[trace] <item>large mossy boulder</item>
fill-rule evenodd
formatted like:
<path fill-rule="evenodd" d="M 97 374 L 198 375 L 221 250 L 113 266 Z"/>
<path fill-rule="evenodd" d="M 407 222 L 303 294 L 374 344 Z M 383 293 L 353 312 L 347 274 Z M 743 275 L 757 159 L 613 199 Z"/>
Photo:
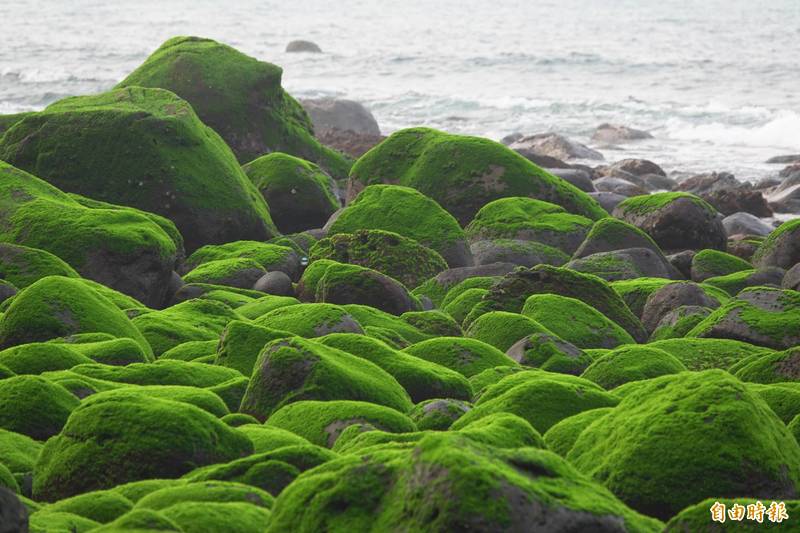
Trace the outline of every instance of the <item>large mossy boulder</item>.
<path fill-rule="evenodd" d="M 571 255 L 580 245 L 592 227 L 593 220 L 583 216 L 569 213 L 561 206 L 531 198 L 521 197 L 508 197 L 492 201 L 481 207 L 465 230 L 471 242 L 495 238 L 518 239 L 538 242 L 558 249 Z"/>
<path fill-rule="evenodd" d="M 359 304 L 375 308 L 396 315 L 400 315 L 407 312 L 421 310 L 421 305 L 416 297 L 412 296 L 403 284 L 392 278 L 376 270 L 355 265 L 331 262 L 316 284 L 315 301 L 322 303 L 329 303 L 342 305 L 351 304 Z"/>
<path fill-rule="evenodd" d="M 459 373 L 468 378 L 473 376 L 485 370 L 499 366 L 517 366 L 517 363 L 493 346 L 479 340 L 471 338 L 453 337 L 436 337 L 415 344 L 404 349 L 405 352 L 413 356 L 448 368 Z"/>
<path fill-rule="evenodd" d="M 301 269 L 300 258 L 297 252 L 290 247 L 276 244 L 253 241 L 235 241 L 217 245 L 207 245 L 197 250 L 188 257 L 182 267 L 181 273 L 187 273 L 204 264 L 220 260 L 247 259 L 253 260 L 267 271 L 282 271 L 294 279 L 298 278 Z"/>
<path fill-rule="evenodd" d="M 562 206 L 569 212 L 593 219 L 603 218 L 608 215 L 593 199 L 567 182 L 545 171 L 509 148 L 488 139 L 450 134 L 427 128 L 411 128 L 396 132 L 358 160 L 351 170 L 348 188 L 348 198 L 352 199 L 366 186 L 380 183 L 397 184 L 414 188 L 437 201 L 463 225 L 467 224 L 483 205 L 499 198 L 514 196 L 534 198 Z"/>
<path fill-rule="evenodd" d="M 352 233 L 359 230 L 372 229 L 394 232 L 409 238 L 439 253 L 451 268 L 468 266 L 472 265 L 472 259 L 464 232 L 456 219 L 432 199 L 412 188 L 393 185 L 373 185 L 362 190 L 335 219 L 329 227 L 329 234 L 344 233 Z"/>
<path fill-rule="evenodd" d="M 527 336 L 535 334 L 541 334 L 554 335 L 549 330 L 531 318 L 522 314 L 503 311 L 491 311 L 481 315 L 471 323 L 466 331 L 466 336 L 479 340 L 492 346 L 503 352 L 507 351 L 519 341 Z"/>
<path fill-rule="evenodd" d="M 674 374 L 687 370 L 686 366 L 678 359 L 666 351 L 646 346 L 633 345 L 620 347 L 597 358 L 580 376 L 594 382 L 608 390 L 629 382 L 649 379 L 663 375 Z"/>
<path fill-rule="evenodd" d="M 37 462 L 34 473 L 33 494 L 37 500 L 52 501 L 94 490 L 114 487 L 119 484 L 145 479 L 178 477 L 199 466 L 226 461 L 252 453 L 252 442 L 244 435 L 230 428 L 214 416 L 199 408 L 185 403 L 149 397 L 145 394 L 117 394 L 113 393 L 97 394 L 85 400 L 71 415 L 61 433 L 47 442 Z"/>
<path fill-rule="evenodd" d="M 0 380 L 0 428 L 27 436 L 37 440 L 43 441 L 60 432 L 70 414 L 79 405 L 80 401 L 66 389 L 41 377 L 25 375 Z"/>
<path fill-rule="evenodd" d="M 18 280 L 22 287 L 45 275 L 75 276 L 75 270 L 84 276 L 126 293 L 149 305 L 161 305 L 177 258 L 182 251 L 171 236 L 148 214 L 116 206 L 100 208 L 86 207 L 70 196 L 32 175 L 0 161 L 0 242 L 6 243 L 2 253 L 2 270 L 6 272 L 9 280 Z M 30 248 L 39 248 L 44 252 L 35 251 Z M 49 257 L 46 252 L 57 257 Z"/>
<path fill-rule="evenodd" d="M 593 275 L 581 273 L 565 268 L 540 265 L 530 269 L 518 269 L 506 275 L 489 289 L 489 293 L 473 308 L 463 325 L 467 327 L 481 315 L 493 311 L 521 312 L 527 298 L 532 295 L 549 293 L 576 299 L 595 309 L 628 332 L 636 342 L 645 342 L 648 336 L 646 331 L 638 318 L 634 315 L 620 296 L 602 279 Z"/>
<path fill-rule="evenodd" d="M 127 317 L 114 303 L 83 280 L 56 276 L 48 276 L 32 284 L 17 295 L 0 319 L 0 349 L 33 342 L 45 341 L 81 333 L 106 333 L 117 338 L 130 338 L 137 342 L 147 356 L 152 357 L 153 352 L 148 342 Z"/>
<path fill-rule="evenodd" d="M 743 384 L 724 371 L 711 370 L 665 376 L 636 384 L 615 409 L 590 425 L 581 433 L 567 457 L 578 469 L 602 483 L 630 506 L 640 512 L 666 520 L 687 507 L 710 497 L 758 497 L 784 500 L 797 497 L 800 480 L 800 447 L 781 421 L 762 399 L 754 394 Z"/>
<path fill-rule="evenodd" d="M 362 266 L 379 271 L 399 281 L 409 288 L 414 288 L 448 268 L 447 264 L 439 253 L 397 233 L 380 230 L 359 230 L 352 233 L 339 233 L 320 240 L 312 246 L 308 256 L 310 261 L 325 259 Z"/>
<path fill-rule="evenodd" d="M 52 104 L 42 112 L 30 115 L 13 126 L 0 140 L 0 158 L 43 179 L 66 192 L 75 193 L 97 200 L 134 207 L 161 215 L 173 221 L 185 239 L 186 249 L 190 252 L 205 244 L 220 243 L 244 239 L 265 240 L 277 234 L 263 198 L 244 173 L 225 142 L 198 118 L 190 104 L 167 90 L 129 87 L 97 95 L 71 97 Z"/>
<path fill-rule="evenodd" d="M 534 448 L 503 449 L 477 442 L 466 435 L 430 433 L 404 446 L 393 446 L 391 442 L 369 448 L 367 452 L 344 455 L 302 475 L 281 493 L 275 503 L 268 531 L 277 532 L 291 530 L 304 532 L 327 531 L 525 531 L 535 527 L 543 531 L 591 531 L 601 533 L 628 531 L 655 533 L 663 527 L 660 522 L 631 511 L 606 489 L 591 482 L 555 454 Z"/>
<path fill-rule="evenodd" d="M 406 351 L 395 350 L 382 341 L 362 335 L 341 333 L 328 335 L 319 339 L 320 343 L 339 349 L 372 362 L 394 377 L 409 394 L 411 399 L 415 404 L 425 400 L 440 398 L 450 398 L 458 400 L 469 400 L 472 396 L 472 389 L 466 378 L 460 373 L 443 365 L 410 354 Z"/>
<path fill-rule="evenodd" d="M 373 428 L 394 433 L 412 432 L 417 429 L 413 422 L 401 412 L 385 406 L 362 401 L 343 400 L 313 401 L 306 400 L 288 404 L 271 415 L 266 425 L 284 429 L 292 432 L 319 446 L 332 447 L 342 432 L 351 425 L 368 424 Z"/>
<path fill-rule="evenodd" d="M 744 289 L 739 295 L 714 311 L 687 334 L 687 337 L 720 338 L 738 340 L 761 346 L 778 350 L 784 350 L 800 344 L 800 293 L 796 291 L 762 287 Z"/>
<path fill-rule="evenodd" d="M 252 58 L 228 46 L 209 39 L 187 36 L 168 39 L 140 66 L 119 83 L 117 87 L 137 86 L 162 88 L 173 92 L 188 102 L 203 122 L 215 130 L 230 147 L 241 163 L 245 163 L 270 152 L 283 152 L 319 164 L 337 179 L 346 177 L 350 164 L 341 154 L 323 146 L 314 138 L 311 120 L 298 102 L 281 87 L 282 69 L 275 65 Z"/>
<path fill-rule="evenodd" d="M 407 392 L 391 375 L 374 363 L 338 349 L 298 337 L 276 340 L 266 345 L 255 364 L 249 385 L 241 403 L 240 412 L 249 414 L 263 421 L 284 405 L 303 400 L 349 400 L 370 402 L 406 412 L 413 406 Z"/>
<path fill-rule="evenodd" d="M 253 322 L 257 325 L 277 330 L 286 331 L 299 336 L 309 338 L 318 337 L 333 333 L 364 333 L 362 326 L 353 314 L 341 306 L 325 303 L 307 303 L 280 307 L 264 314 Z"/>
<path fill-rule="evenodd" d="M 618 205 L 614 210 L 614 216 L 639 228 L 651 236 L 661 249 L 667 251 L 698 250 L 709 249 L 726 250 L 726 233 L 716 210 L 702 199 L 692 194 L 679 192 L 665 192 L 629 198 Z"/>
<path fill-rule="evenodd" d="M 244 171 L 265 199 L 270 210 L 270 214 L 278 229 L 283 233 L 293 233 L 323 226 L 333 213 L 341 207 L 336 194 L 336 185 L 332 178 L 315 164 L 287 154 L 276 152 L 259 157 L 243 166 Z"/>
<path fill-rule="evenodd" d="M 756 251 L 753 258 L 753 262 L 757 267 L 775 266 L 788 270 L 800 262 L 800 219 L 785 222 L 778 228 L 773 231 L 763 242 Z"/>

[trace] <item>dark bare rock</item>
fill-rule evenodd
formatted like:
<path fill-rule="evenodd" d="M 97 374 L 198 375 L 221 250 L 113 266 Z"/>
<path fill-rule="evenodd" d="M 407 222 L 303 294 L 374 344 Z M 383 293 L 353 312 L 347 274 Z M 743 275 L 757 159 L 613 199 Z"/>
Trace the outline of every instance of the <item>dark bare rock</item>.
<path fill-rule="evenodd" d="M 339 151 L 355 159 L 359 158 L 368 151 L 382 142 L 386 137 L 382 135 L 372 135 L 353 132 L 348 130 L 344 131 L 336 129 L 328 129 L 321 133 L 316 134 L 317 139 L 324 145 Z"/>
<path fill-rule="evenodd" d="M 639 176 L 640 184 L 651 191 L 666 191 L 673 190 L 677 183 L 671 178 L 663 175 L 651 173 L 647 173 Z"/>
<path fill-rule="evenodd" d="M 561 266 L 569 260 L 569 256 L 560 250 L 534 241 L 511 239 L 492 239 L 473 242 L 470 247 L 476 265 L 488 265 L 496 263 L 512 263 L 519 266 L 530 267 L 540 264 L 548 264 L 556 266 Z"/>
<path fill-rule="evenodd" d="M 774 228 L 755 215 L 745 212 L 736 212 L 725 217 L 722 222 L 724 228 L 728 236 L 737 235 L 737 234 L 746 235 L 765 236 L 772 232 Z"/>
<path fill-rule="evenodd" d="M 787 270 L 782 281 L 781 287 L 784 289 L 788 289 L 798 291 L 800 291 L 800 262 L 793 267 L 791 269 Z"/>
<path fill-rule="evenodd" d="M 565 267 L 581 272 L 595 275 L 609 281 L 643 278 L 641 277 L 677 279 L 680 275 L 663 255 L 660 251 L 655 251 L 650 248 L 628 248 L 592 254 L 570 261 Z"/>
<path fill-rule="evenodd" d="M 587 194 L 597 201 L 608 213 L 612 213 L 614 209 L 618 205 L 623 201 L 629 197 L 627 196 L 612 192 L 596 192 Z"/>
<path fill-rule="evenodd" d="M 648 194 L 649 191 L 636 184 L 624 179 L 616 177 L 602 177 L 593 182 L 595 188 L 601 192 L 609 192 L 628 197 Z"/>
<path fill-rule="evenodd" d="M 691 278 L 691 267 L 694 257 L 697 252 L 693 250 L 687 250 L 668 255 L 667 258 L 674 268 L 680 272 L 686 280 Z"/>
<path fill-rule="evenodd" d="M 751 262 L 754 255 L 763 240 L 763 237 L 753 236 L 739 234 L 735 234 L 728 237 L 727 248 L 728 246 L 727 253 Z"/>
<path fill-rule="evenodd" d="M 652 293 L 647 299 L 641 319 L 643 324 L 649 333 L 653 332 L 665 316 L 674 309 L 684 306 L 696 306 L 713 309 L 719 307 L 719 302 L 709 297 L 701 287 L 694 282 L 688 282 L 671 283 Z"/>
<path fill-rule="evenodd" d="M 785 180 L 767 194 L 766 201 L 774 211 L 784 213 L 796 213 L 800 214 L 800 168 L 787 176 Z"/>
<path fill-rule="evenodd" d="M 609 143 L 623 143 L 627 141 L 634 141 L 654 138 L 649 132 L 622 125 L 603 123 L 596 128 L 592 135 L 592 140 L 596 142 Z"/>
<path fill-rule="evenodd" d="M 581 169 L 551 168 L 545 168 L 548 172 L 565 180 L 584 192 L 595 192 L 596 190 L 595 186 L 592 181 L 590 174 Z"/>
<path fill-rule="evenodd" d="M 265 273 L 253 286 L 253 289 L 269 294 L 281 296 L 294 296 L 294 291 L 291 278 L 283 272 L 277 271 Z"/>
<path fill-rule="evenodd" d="M 759 217 L 772 217 L 772 211 L 760 191 L 753 188 L 752 184 L 738 181 L 732 174 L 725 172 L 713 172 L 694 176 L 680 183 L 674 190 L 689 192 L 698 195 L 726 216 L 738 212 L 747 212 Z"/>
<path fill-rule="evenodd" d="M 541 154 L 533 150 L 526 148 L 514 148 L 515 151 L 533 163 L 543 168 L 550 169 L 558 168 L 565 169 L 570 169 L 572 166 L 558 158 Z"/>
<path fill-rule="evenodd" d="M 288 43 L 286 47 L 285 51 L 291 53 L 322 53 L 321 47 L 315 43 L 310 41 L 304 40 L 295 40 Z"/>
<path fill-rule="evenodd" d="M 635 175 L 640 176 L 647 174 L 658 174 L 656 175 L 666 176 L 666 173 L 660 166 L 653 162 L 645 159 L 640 159 L 630 158 L 618 161 L 609 166 L 611 169 L 624 171 Z"/>
<path fill-rule="evenodd" d="M 788 270 L 800 261 L 800 219 L 796 219 L 784 223 L 767 237 L 755 254 L 753 262 L 757 266 L 777 266 Z"/>
<path fill-rule="evenodd" d="M 791 164 L 796 162 L 800 162 L 800 154 L 795 154 L 791 155 L 787 155 L 775 156 L 769 159 L 764 163 L 769 164 Z"/>
<path fill-rule="evenodd" d="M 508 146 L 513 149 L 528 149 L 538 154 L 552 157 L 563 160 L 574 159 L 583 159 L 600 160 L 604 159 L 601 153 L 557 133 L 544 133 L 522 137 Z"/>
<path fill-rule="evenodd" d="M 797 172 L 800 172 L 800 162 L 796 162 L 789 165 L 783 169 L 779 173 L 779 177 L 784 178 L 788 177 Z"/>
<path fill-rule="evenodd" d="M 26 533 L 29 531 L 28 524 L 28 512 L 24 504 L 22 503 L 14 492 L 4 487 L 0 486 L 0 533 Z"/>

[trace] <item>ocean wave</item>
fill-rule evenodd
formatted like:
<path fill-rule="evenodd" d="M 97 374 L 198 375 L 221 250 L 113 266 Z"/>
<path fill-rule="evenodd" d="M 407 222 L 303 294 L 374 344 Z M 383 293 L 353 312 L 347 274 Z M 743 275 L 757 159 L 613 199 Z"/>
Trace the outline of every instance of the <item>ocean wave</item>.
<path fill-rule="evenodd" d="M 735 146 L 750 146 L 792 149 L 797 150 L 800 146 L 800 114 L 793 111 L 780 111 L 770 120 L 764 123 L 750 126 L 735 125 L 729 123 L 715 122 L 696 124 L 689 123 L 681 119 L 672 118 L 667 121 L 665 129 L 667 137 L 675 140 L 696 141 Z"/>

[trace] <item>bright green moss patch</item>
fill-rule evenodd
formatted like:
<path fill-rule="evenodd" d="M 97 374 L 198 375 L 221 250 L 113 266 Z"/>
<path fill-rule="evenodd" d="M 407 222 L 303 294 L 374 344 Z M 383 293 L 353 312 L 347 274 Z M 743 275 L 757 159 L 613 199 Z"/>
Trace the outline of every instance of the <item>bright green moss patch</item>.
<path fill-rule="evenodd" d="M 710 249 L 699 251 L 693 258 L 691 268 L 692 279 L 697 282 L 705 281 L 709 278 L 721 276 L 725 276 L 739 272 L 752 269 L 753 267 L 750 263 L 736 256 L 716 250 Z"/>
<path fill-rule="evenodd" d="M 466 402 L 458 400 L 437 398 L 423 401 L 416 404 L 408 414 L 408 415 L 420 431 L 434 430 L 437 431 L 446 431 L 452 424 L 456 420 L 470 409 L 471 405 Z"/>
<path fill-rule="evenodd" d="M 248 438 L 227 426 L 212 415 L 194 406 L 178 402 L 139 395 L 101 394 L 87 399 L 72 413 L 62 433 L 47 442 L 35 467 L 33 493 L 36 499 L 51 501 L 92 490 L 110 488 L 121 483 L 151 478 L 175 478 L 200 465 L 225 461 L 252 453 L 252 444 Z"/>
<path fill-rule="evenodd" d="M 534 333 L 523 338 L 507 350 L 506 354 L 511 358 L 524 366 L 538 368 L 551 372 L 579 375 L 592 363 L 593 359 L 580 348 L 552 334 L 546 333 Z"/>
<path fill-rule="evenodd" d="M 23 474 L 31 472 L 42 446 L 39 442 L 26 435 L 3 429 L 0 429 L 0 462 L 13 474 Z"/>
<path fill-rule="evenodd" d="M 649 515 L 668 519 L 686 507 L 708 497 L 723 497 L 750 494 L 754 497 L 778 499 L 791 498 L 800 480 L 800 447 L 772 410 L 743 384 L 725 372 L 717 370 L 666 376 L 643 382 L 627 394 L 615 409 L 590 425 L 581 433 L 567 457 L 580 470 L 602 483 L 633 508 Z M 718 450 L 711 454 L 698 451 Z"/>
<path fill-rule="evenodd" d="M 374 229 L 356 231 L 352 233 L 339 233 L 323 239 L 314 244 L 309 253 L 310 261 L 326 259 L 363 266 L 379 271 L 401 282 L 408 287 L 415 287 L 449 267 L 440 254 L 410 238 L 388 231 Z"/>
<path fill-rule="evenodd" d="M 624 221 L 612 217 L 608 217 L 599 220 L 594 224 L 583 242 L 574 255 L 575 258 L 585 257 L 593 254 L 631 248 L 648 248 L 663 257 L 662 251 L 651 237 L 638 228 Z"/>
<path fill-rule="evenodd" d="M 415 311 L 407 312 L 401 315 L 401 320 L 413 326 L 423 332 L 432 336 L 463 336 L 463 331 L 457 322 L 451 317 L 445 313 L 435 310 L 428 311 Z"/>
<path fill-rule="evenodd" d="M 391 375 L 375 364 L 344 351 L 298 337 L 272 341 L 264 348 L 256 362 L 250 382 L 240 407 L 240 412 L 250 414 L 261 420 L 265 420 L 275 411 L 288 404 L 303 400 L 352 400 L 370 402 L 406 412 L 413 406 L 407 393 Z"/>
<path fill-rule="evenodd" d="M 516 366 L 517 363 L 496 348 L 484 342 L 472 338 L 450 337 L 437 337 L 409 346 L 404 352 L 433 363 L 443 366 L 460 373 L 468 378 L 484 370 L 498 366 Z"/>
<path fill-rule="evenodd" d="M 143 510 L 135 509 L 113 521 L 107 524 L 92 530 L 95 533 L 135 532 L 142 533 L 169 532 L 169 533 L 182 531 L 180 527 L 174 522 L 170 520 L 162 514 L 151 510 Z"/>
<path fill-rule="evenodd" d="M 216 355 L 217 349 L 218 341 L 213 339 L 206 341 L 189 341 L 178 345 L 168 350 L 161 355 L 158 359 L 172 359 L 186 361 L 193 361 L 199 358 L 203 357 Z"/>
<path fill-rule="evenodd" d="M 258 454 L 271 451 L 288 446 L 306 446 L 310 444 L 306 439 L 287 430 L 265 424 L 260 424 L 252 423 L 238 426 L 238 430 L 249 437 L 254 446 L 254 453 Z"/>
<path fill-rule="evenodd" d="M 800 381 L 800 346 L 786 351 L 767 353 L 752 357 L 746 361 L 743 361 L 741 366 L 736 369 L 735 375 L 743 381 L 768 384 L 773 383 Z"/>
<path fill-rule="evenodd" d="M 366 328 L 379 328 L 384 331 L 392 334 L 409 344 L 428 339 L 432 336 L 427 334 L 400 318 L 385 312 L 367 306 L 354 304 L 341 306 L 349 313 L 356 318 L 359 323 Z"/>
<path fill-rule="evenodd" d="M 530 335 L 539 333 L 552 334 L 549 330 L 531 318 L 521 314 L 501 311 L 492 311 L 482 315 L 472 322 L 465 333 L 467 337 L 474 338 L 490 345 L 504 352 L 520 340 Z"/>
<path fill-rule="evenodd" d="M 681 192 L 663 192 L 632 197 L 625 200 L 617 206 L 618 210 L 626 214 L 639 215 L 644 215 L 663 208 L 667 206 L 676 200 L 682 198 L 688 199 L 700 206 L 707 209 L 714 211 L 714 208 L 697 196 L 689 193 Z"/>
<path fill-rule="evenodd" d="M 79 364 L 92 363 L 93 360 L 63 345 L 47 343 L 31 343 L 13 347 L 0 352 L 0 363 L 16 374 L 41 374 L 42 372 L 69 369 Z"/>
<path fill-rule="evenodd" d="M 246 258 L 233 258 L 207 262 L 202 264 L 183 276 L 183 280 L 188 283 L 203 283 L 223 285 L 246 289 L 250 289 L 260 277 L 266 274 L 266 270 L 254 259 Z"/>
<path fill-rule="evenodd" d="M 159 511 L 183 502 L 245 502 L 265 508 L 270 508 L 274 502 L 272 496 L 264 491 L 251 486 L 229 481 L 195 481 L 175 486 L 162 488 L 146 495 L 136 502 L 136 509 L 149 509 Z"/>
<path fill-rule="evenodd" d="M 310 119 L 298 102 L 281 88 L 282 68 L 250 57 L 233 48 L 209 39 L 181 36 L 167 40 L 140 66 L 117 86 L 159 87 L 170 90 L 189 102 L 202 121 L 220 134 L 243 164 L 269 152 L 284 152 L 319 164 L 336 178 L 345 178 L 351 164 L 343 155 L 320 144 L 313 136 L 313 128 Z"/>
<path fill-rule="evenodd" d="M 70 266 L 58 257 L 46 251 L 8 243 L 0 243 L 0 278 L 9 282 L 19 289 L 23 289 L 44 277 L 54 275 L 75 278 L 79 277 L 78 273 Z"/>
<path fill-rule="evenodd" d="M 735 340 L 727 339 L 682 338 L 665 340 L 651 343 L 647 346 L 669 352 L 683 363 L 688 369 L 697 371 L 715 368 L 722 369 L 732 369 L 733 365 L 753 355 L 771 352 L 772 350 Z"/>
<path fill-rule="evenodd" d="M 381 430 L 399 433 L 411 432 L 416 430 L 414 423 L 405 415 L 391 408 L 361 401 L 303 401 L 290 404 L 275 412 L 267 421 L 268 425 L 288 430 L 319 446 L 332 447 L 341 432 L 349 425 L 367 423 Z"/>
<path fill-rule="evenodd" d="M 608 214 L 590 197 L 567 182 L 548 173 L 507 147 L 488 139 L 451 134 L 427 128 L 411 128 L 398 131 L 359 159 L 350 172 L 349 189 L 357 191 L 366 186 L 381 183 L 389 183 L 412 187 L 437 201 L 465 226 L 481 207 L 494 200 L 505 197 L 530 197 L 560 205 L 569 212 L 595 219 L 602 218 Z"/>
<path fill-rule="evenodd" d="M 310 303 L 281 307 L 273 310 L 263 315 L 254 321 L 254 324 L 276 330 L 286 331 L 304 337 L 311 338 L 339 332 L 348 333 L 363 333 L 363 329 L 357 320 L 344 307 L 326 303 Z"/>
<path fill-rule="evenodd" d="M 215 365 L 236 369 L 245 376 L 250 376 L 257 359 L 264 346 L 273 340 L 292 337 L 293 333 L 268 328 L 235 319 L 227 325 L 220 338 L 215 354 Z"/>
<path fill-rule="evenodd" d="M 0 428 L 25 435 L 43 441 L 59 432 L 71 413 L 80 403 L 77 398 L 64 388 L 41 377 L 25 375 L 0 380 Z"/>
<path fill-rule="evenodd" d="M 630 344 L 636 342 L 625 330 L 595 309 L 577 299 L 553 294 L 535 294 L 527 299 L 521 313 L 534 320 L 562 339 L 580 348 L 614 348 L 623 344 Z"/>
<path fill-rule="evenodd" d="M 598 358 L 583 372 L 582 377 L 598 384 L 608 390 L 631 381 L 644 380 L 668 374 L 675 374 L 687 370 L 683 363 L 668 352 L 647 346 L 632 345 L 620 347 Z"/>
<path fill-rule="evenodd" d="M 71 513 L 61 512 L 49 512 L 43 509 L 30 515 L 30 530 L 34 533 L 47 533 L 54 531 L 61 533 L 62 531 L 80 533 L 86 533 L 99 527 L 100 523 Z"/>
<path fill-rule="evenodd" d="M 446 292 L 443 298 L 440 302 L 440 307 L 444 308 L 457 299 L 468 290 L 477 288 L 489 290 L 500 277 L 496 276 L 473 276 L 475 277 L 470 277 L 452 286 L 447 288 Z"/>
<path fill-rule="evenodd" d="M 471 288 L 462 292 L 443 308 L 444 312 L 450 315 L 456 323 L 461 324 L 471 311 L 473 307 L 489 293 L 488 289 L 476 288 Z"/>
<path fill-rule="evenodd" d="M 456 220 L 432 199 L 410 188 L 391 185 L 375 185 L 366 188 L 344 209 L 329 229 L 331 236 L 340 233 L 351 234 L 359 230 L 382 230 L 396 233 L 416 241 L 421 245 L 438 252 L 451 268 L 469 265 L 469 253 L 465 234 Z"/>
<path fill-rule="evenodd" d="M 49 512 L 66 512 L 86 518 L 102 524 L 113 521 L 129 511 L 133 508 L 133 503 L 118 493 L 111 491 L 95 491 L 71 497 L 46 506 L 42 511 Z"/>
<path fill-rule="evenodd" d="M 604 407 L 584 411 L 564 419 L 550 427 L 544 435 L 544 441 L 546 448 L 565 458 L 583 430 L 595 421 L 601 418 L 613 410 L 613 407 Z"/>
<path fill-rule="evenodd" d="M 283 296 L 267 295 L 259 298 L 240 307 L 236 308 L 237 313 L 248 319 L 254 320 L 277 308 L 293 305 L 300 303 L 296 298 Z"/>
<path fill-rule="evenodd" d="M 203 264 L 222 260 L 249 259 L 254 261 L 267 271 L 278 270 L 292 272 L 291 266 L 297 259 L 297 253 L 290 247 L 255 241 L 236 241 L 222 244 L 208 245 L 198 249 L 187 258 L 183 266 L 183 272 L 188 272 Z"/>

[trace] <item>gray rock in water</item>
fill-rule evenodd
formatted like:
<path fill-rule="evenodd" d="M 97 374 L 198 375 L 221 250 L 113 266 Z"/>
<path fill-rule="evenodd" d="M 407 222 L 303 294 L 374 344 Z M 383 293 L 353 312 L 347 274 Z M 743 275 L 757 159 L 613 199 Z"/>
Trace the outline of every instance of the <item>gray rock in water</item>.
<path fill-rule="evenodd" d="M 768 164 L 791 164 L 796 162 L 800 162 L 800 154 L 796 154 L 792 155 L 788 155 L 776 156 L 769 159 L 764 163 Z"/>
<path fill-rule="evenodd" d="M 583 159 L 600 160 L 604 159 L 602 154 L 582 144 L 555 133 L 545 133 L 526 136 L 514 142 L 508 146 L 513 149 L 525 149 L 530 150 L 538 154 L 557 158 L 562 160 L 575 159 Z"/>
<path fill-rule="evenodd" d="M 294 40 L 287 44 L 285 51 L 291 53 L 305 52 L 308 53 L 321 53 L 322 51 L 320 47 L 315 43 L 310 41 L 304 40 Z"/>
<path fill-rule="evenodd" d="M 574 167 L 558 158 L 540 154 L 532 150 L 525 148 L 516 148 L 515 151 L 538 166 L 548 169 L 570 169 Z"/>
<path fill-rule="evenodd" d="M 552 174 L 563 179 L 584 192 L 595 192 L 596 190 L 595 186 L 589 174 L 585 171 L 581 169 L 549 168 L 545 169 Z"/>
<path fill-rule="evenodd" d="M 709 297 L 697 283 L 687 281 L 669 284 L 654 292 L 647 298 L 641 318 L 642 322 L 649 333 L 655 331 L 664 317 L 671 311 L 682 306 L 697 306 L 712 309 L 719 307 L 719 302 Z"/>
<path fill-rule="evenodd" d="M 785 228 L 783 229 L 772 238 L 766 239 L 755 253 L 753 259 L 753 264 L 758 267 L 775 266 L 785 269 L 791 268 L 800 261 L 800 219 L 784 223 Z"/>
<path fill-rule="evenodd" d="M 613 177 L 604 177 L 594 181 L 594 185 L 597 190 L 603 192 L 610 192 L 625 196 L 636 196 L 648 194 L 648 191 L 636 184 L 621 178 Z"/>
<path fill-rule="evenodd" d="M 352 100 L 332 98 L 322 98 L 318 99 L 303 99 L 301 103 L 310 116 L 314 126 L 315 134 L 323 135 L 332 130 L 347 131 L 363 135 L 377 137 L 381 135 L 380 129 L 376 120 L 370 111 L 362 104 Z"/>
<path fill-rule="evenodd" d="M 617 125 L 605 123 L 596 128 L 592 135 L 592 140 L 597 142 L 610 143 L 618 143 L 628 141 L 640 140 L 654 138 L 649 132 L 621 125 Z"/>
<path fill-rule="evenodd" d="M 253 289 L 272 295 L 283 296 L 294 296 L 294 291 L 291 279 L 285 272 L 275 271 L 264 275 L 253 285 Z"/>
<path fill-rule="evenodd" d="M 800 213 L 800 169 L 789 176 L 766 196 L 766 200 L 771 208 L 776 212 L 787 213 Z"/>
<path fill-rule="evenodd" d="M 660 166 L 653 162 L 645 159 L 634 159 L 631 158 L 618 161 L 609 166 L 611 169 L 620 170 L 639 176 L 647 174 L 657 174 L 662 176 L 666 176 L 666 173 Z"/>
<path fill-rule="evenodd" d="M 608 213 L 612 213 L 618 204 L 628 198 L 627 196 L 611 192 L 597 192 L 588 194 L 597 201 Z"/>
<path fill-rule="evenodd" d="M 774 228 L 770 225 L 759 218 L 749 213 L 742 212 L 738 212 L 723 218 L 722 223 L 728 236 L 740 234 L 746 235 L 767 236 Z"/>

